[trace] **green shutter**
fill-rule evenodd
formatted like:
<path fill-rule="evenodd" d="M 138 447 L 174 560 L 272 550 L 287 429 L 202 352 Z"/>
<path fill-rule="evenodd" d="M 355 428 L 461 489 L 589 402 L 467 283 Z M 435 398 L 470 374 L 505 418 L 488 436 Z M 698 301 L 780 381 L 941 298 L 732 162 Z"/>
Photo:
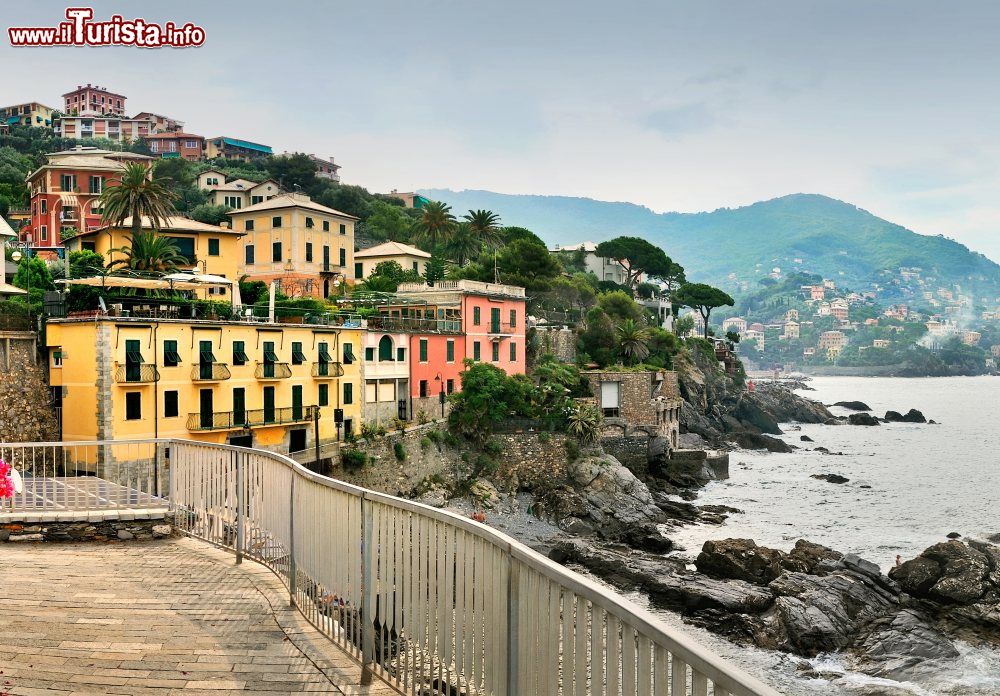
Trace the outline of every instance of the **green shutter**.
<path fill-rule="evenodd" d="M 448 340 L 446 346 L 446 362 L 454 362 L 455 359 L 454 354 L 454 340 Z"/>
<path fill-rule="evenodd" d="M 343 402 L 346 406 L 353 403 L 353 384 L 349 382 L 344 384 L 344 393 Z"/>
<path fill-rule="evenodd" d="M 481 349 L 479 340 L 473 343 L 473 361 L 479 361 L 481 357 Z"/>
<path fill-rule="evenodd" d="M 419 346 L 419 358 L 420 362 L 427 362 L 428 358 L 428 343 L 427 339 L 420 339 Z"/>

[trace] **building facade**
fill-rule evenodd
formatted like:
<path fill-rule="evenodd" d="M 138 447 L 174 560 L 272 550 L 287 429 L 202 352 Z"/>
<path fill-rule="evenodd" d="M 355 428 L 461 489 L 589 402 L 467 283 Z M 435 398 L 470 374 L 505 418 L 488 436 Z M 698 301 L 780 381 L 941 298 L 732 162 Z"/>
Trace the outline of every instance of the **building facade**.
<path fill-rule="evenodd" d="M 53 121 L 53 129 L 56 135 L 64 138 L 77 140 L 98 138 L 107 139 L 126 145 L 144 139 L 148 136 L 157 132 L 155 126 L 151 121 L 143 119 L 132 119 L 116 116 L 89 116 L 63 115 Z"/>
<path fill-rule="evenodd" d="M 63 113 L 72 116 L 113 116 L 124 117 L 126 113 L 126 104 L 127 98 L 123 95 L 111 92 L 105 88 L 88 83 L 86 86 L 80 85 L 74 90 L 63 95 Z"/>
<path fill-rule="evenodd" d="M 197 180 L 199 188 L 208 192 L 207 202 L 212 205 L 229 207 L 235 210 L 239 210 L 272 199 L 282 192 L 277 182 L 272 179 L 268 179 L 259 183 L 243 179 L 237 179 L 227 180 L 224 175 L 216 170 L 208 170 L 198 175 Z"/>
<path fill-rule="evenodd" d="M 173 158 L 179 158 L 191 161 L 197 161 L 203 158 L 205 138 L 201 136 L 182 132 L 163 132 L 147 135 L 144 139 L 151 152 L 164 159 Z"/>
<path fill-rule="evenodd" d="M 363 336 L 363 422 L 389 426 L 395 419 L 406 421 L 410 419 L 409 388 L 411 354 L 409 336 L 404 333 L 393 333 L 375 330 L 370 326 Z"/>
<path fill-rule="evenodd" d="M 278 280 L 283 293 L 291 297 L 327 297 L 337 292 L 340 285 L 353 279 L 354 227 L 357 218 L 314 202 L 304 194 L 286 193 L 230 213 L 234 229 L 245 233 L 241 272 L 251 279 L 268 283 Z"/>
<path fill-rule="evenodd" d="M 579 244 L 567 246 L 556 245 L 549 251 L 560 254 L 572 254 L 576 253 L 582 255 L 584 270 L 592 273 L 601 281 L 613 282 L 621 285 L 627 283 L 627 275 L 625 269 L 616 260 L 599 256 L 596 253 L 597 243 L 588 241 Z M 642 281 L 641 275 L 637 280 Z"/>
<path fill-rule="evenodd" d="M 206 141 L 206 159 L 222 158 L 231 160 L 248 161 L 273 155 L 273 151 L 270 146 L 225 136 L 219 136 Z"/>
<path fill-rule="evenodd" d="M 359 281 L 371 275 L 379 263 L 390 261 L 396 261 L 404 271 L 411 271 L 424 276 L 431 254 L 413 246 L 396 242 L 389 241 L 367 249 L 356 251 L 354 255 L 354 278 Z"/>
<path fill-rule="evenodd" d="M 626 434 L 637 429 L 645 430 L 650 436 L 667 438 L 672 449 L 678 447 L 680 410 L 682 405 L 677 376 L 674 371 L 624 371 L 588 370 L 581 373 L 588 381 L 607 425 L 623 427 Z"/>
<path fill-rule="evenodd" d="M 53 124 L 52 116 L 54 109 L 36 102 L 0 107 L 0 125 L 11 126 L 28 126 L 42 128 L 51 128 Z"/>

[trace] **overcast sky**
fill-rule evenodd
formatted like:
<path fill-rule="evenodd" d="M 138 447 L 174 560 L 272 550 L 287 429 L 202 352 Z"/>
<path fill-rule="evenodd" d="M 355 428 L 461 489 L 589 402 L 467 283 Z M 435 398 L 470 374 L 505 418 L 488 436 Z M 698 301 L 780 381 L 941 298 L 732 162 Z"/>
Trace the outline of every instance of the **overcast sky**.
<path fill-rule="evenodd" d="M 61 93 L 90 81 L 127 95 L 130 111 L 150 110 L 185 120 L 188 130 L 207 136 L 229 135 L 336 158 L 345 180 L 378 191 L 427 187 L 478 188 L 510 193 L 557 194 L 636 202 L 657 210 L 697 211 L 742 205 L 794 192 L 822 193 L 848 201 L 924 234 L 945 234 L 1000 260 L 1000 144 L 996 133 L 1000 118 L 1000 2 L 910 0 L 617 2 L 343 1 L 95 2 L 97 19 L 116 12 L 153 21 L 196 22 L 207 29 L 206 46 L 195 49 L 54 48 L 14 49 L 0 42 L 0 103 L 35 100 L 59 107 Z M 54 25 L 63 17 L 65 2 L 6 3 L 2 15 L 6 25 Z"/>

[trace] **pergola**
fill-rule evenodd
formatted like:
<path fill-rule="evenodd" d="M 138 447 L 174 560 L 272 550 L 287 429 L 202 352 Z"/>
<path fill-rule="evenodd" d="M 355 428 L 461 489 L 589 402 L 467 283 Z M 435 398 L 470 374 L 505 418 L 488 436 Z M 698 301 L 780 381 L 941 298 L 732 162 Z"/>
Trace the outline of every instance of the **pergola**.
<path fill-rule="evenodd" d="M 75 285 L 105 288 L 120 288 L 146 290 L 198 290 L 215 287 L 227 287 L 231 290 L 230 295 L 232 306 L 236 309 L 242 305 L 238 281 L 215 275 L 207 274 L 173 273 L 167 275 L 157 276 L 120 275 L 116 274 L 100 275 L 71 279 L 61 279 L 54 282 L 64 285 Z"/>

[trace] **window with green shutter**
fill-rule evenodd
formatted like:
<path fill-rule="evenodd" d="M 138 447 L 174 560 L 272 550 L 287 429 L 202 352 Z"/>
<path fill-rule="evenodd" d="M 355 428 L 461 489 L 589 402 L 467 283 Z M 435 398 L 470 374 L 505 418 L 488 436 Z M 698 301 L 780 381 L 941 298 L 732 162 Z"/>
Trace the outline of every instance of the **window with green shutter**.
<path fill-rule="evenodd" d="M 233 364 L 238 366 L 245 365 L 249 360 L 249 359 L 245 352 L 245 345 L 243 341 L 233 341 Z"/>
<path fill-rule="evenodd" d="M 448 340 L 446 346 L 446 362 L 454 362 L 455 358 L 454 351 L 455 345 L 454 340 Z"/>
<path fill-rule="evenodd" d="M 517 313 L 516 309 L 511 309 L 510 312 L 509 323 L 511 328 L 515 328 L 517 325 Z"/>
<path fill-rule="evenodd" d="M 479 361 L 481 357 L 481 347 L 479 341 L 475 341 L 473 344 L 473 361 Z"/>
<path fill-rule="evenodd" d="M 419 344 L 419 358 L 420 362 L 428 362 L 428 343 L 427 339 L 420 339 Z"/>
<path fill-rule="evenodd" d="M 271 386 L 263 388 L 263 418 L 264 422 L 273 422 L 276 420 L 275 405 L 275 388 Z"/>
<path fill-rule="evenodd" d="M 480 325 L 481 321 L 481 308 L 477 306 L 473 308 L 473 325 Z"/>
<path fill-rule="evenodd" d="M 344 343 L 343 348 L 343 360 L 344 364 L 351 364 L 355 361 L 355 357 L 353 353 L 353 347 L 352 343 Z"/>
<path fill-rule="evenodd" d="M 374 347 L 365 347 L 365 362 L 373 362 L 375 359 L 375 351 Z"/>
<path fill-rule="evenodd" d="M 181 361 L 178 351 L 178 342 L 175 340 L 165 340 L 163 343 L 163 360 L 164 366 L 177 366 Z"/>
<path fill-rule="evenodd" d="M 401 362 L 405 360 L 405 348 L 399 347 L 396 352 L 397 354 L 396 360 Z"/>
<path fill-rule="evenodd" d="M 353 403 L 353 384 L 349 382 L 344 384 L 343 397 L 343 402 L 345 405 L 349 405 Z"/>
<path fill-rule="evenodd" d="M 515 362 L 517 359 L 517 352 L 516 343 L 511 342 L 509 347 L 510 357 L 510 362 Z"/>
<path fill-rule="evenodd" d="M 306 362 L 306 357 L 303 352 L 301 342 L 292 342 L 292 365 L 299 365 Z"/>
<path fill-rule="evenodd" d="M 329 388 L 327 384 L 319 384 L 318 389 L 317 404 L 322 407 L 329 405 Z"/>
<path fill-rule="evenodd" d="M 211 238 L 208 241 L 208 254 L 211 256 L 220 256 L 220 240 Z"/>
<path fill-rule="evenodd" d="M 499 355 L 500 351 L 499 350 L 500 346 L 498 342 L 494 342 L 492 345 L 492 362 L 499 362 Z"/>
<path fill-rule="evenodd" d="M 246 413 L 245 388 L 233 388 L 233 421 L 234 425 L 244 425 L 246 422 Z"/>
<path fill-rule="evenodd" d="M 379 361 L 393 361 L 393 340 L 388 336 L 382 336 L 378 345 L 378 353 Z"/>

